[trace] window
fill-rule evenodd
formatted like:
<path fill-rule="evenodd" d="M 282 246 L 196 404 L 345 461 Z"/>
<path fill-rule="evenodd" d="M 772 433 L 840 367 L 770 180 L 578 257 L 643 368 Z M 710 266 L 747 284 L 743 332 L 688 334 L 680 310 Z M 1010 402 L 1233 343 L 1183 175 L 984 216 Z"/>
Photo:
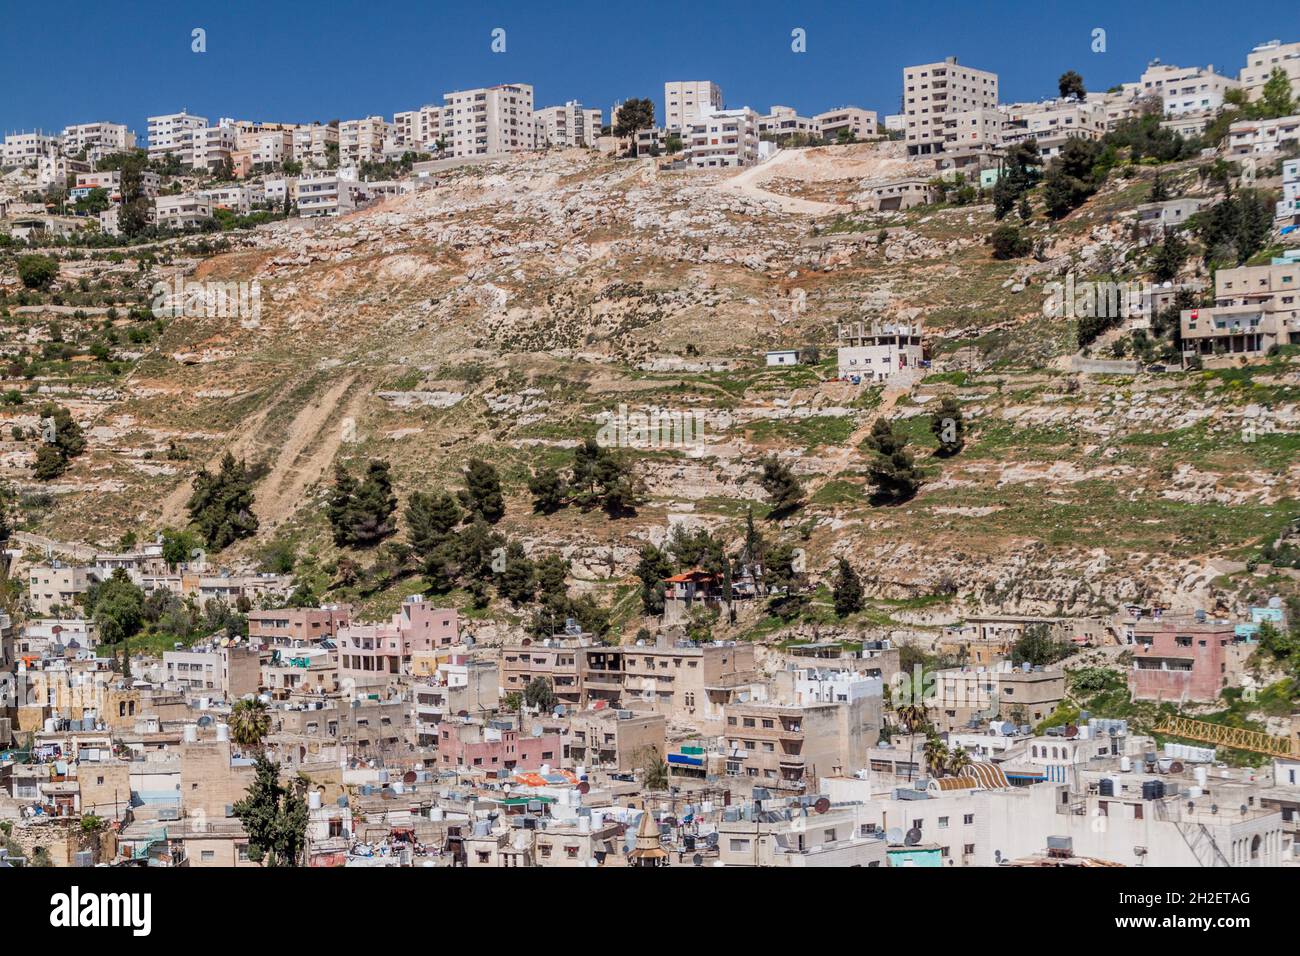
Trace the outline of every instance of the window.
<path fill-rule="evenodd" d="M 949 825 L 949 817 L 945 816 L 938 817 L 938 828 L 947 828 Z"/>
<path fill-rule="evenodd" d="M 974 822 L 974 814 L 965 814 L 963 818 L 963 825 L 972 825 Z"/>

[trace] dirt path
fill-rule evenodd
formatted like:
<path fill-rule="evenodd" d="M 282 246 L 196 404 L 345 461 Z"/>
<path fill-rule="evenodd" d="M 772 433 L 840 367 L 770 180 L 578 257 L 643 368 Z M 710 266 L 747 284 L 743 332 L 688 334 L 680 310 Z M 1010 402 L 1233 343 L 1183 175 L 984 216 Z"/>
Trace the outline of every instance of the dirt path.
<path fill-rule="evenodd" d="M 886 386 L 882 393 L 880 403 L 866 415 L 836 454 L 826 461 L 826 469 L 805 487 L 806 498 L 811 499 L 814 494 L 830 480 L 850 466 L 860 444 L 869 435 L 876 420 L 890 413 L 900 398 L 910 393 L 911 385 Z"/>
<path fill-rule="evenodd" d="M 819 216 L 851 211 L 849 206 L 779 195 L 762 189 L 758 183 L 774 176 L 781 167 L 798 159 L 798 150 L 781 150 L 767 162 L 747 169 L 735 176 L 722 181 L 717 186 L 718 190 L 737 192 L 755 199 L 777 203 L 783 212 Z"/>

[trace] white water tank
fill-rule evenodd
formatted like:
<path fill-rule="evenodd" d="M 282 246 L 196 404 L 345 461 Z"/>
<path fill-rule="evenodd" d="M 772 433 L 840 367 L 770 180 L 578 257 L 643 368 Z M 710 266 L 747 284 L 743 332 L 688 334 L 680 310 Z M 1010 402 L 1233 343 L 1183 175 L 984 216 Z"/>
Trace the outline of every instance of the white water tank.
<path fill-rule="evenodd" d="M 228 741 L 230 738 L 230 729 L 228 724 L 221 723 L 216 725 L 216 739 L 219 741 Z"/>
<path fill-rule="evenodd" d="M 442 808 L 438 807 L 434 807 L 430 809 L 429 818 L 432 821 L 441 821 L 444 817 L 444 812 Z"/>
<path fill-rule="evenodd" d="M 198 729 L 197 724 L 188 723 L 184 725 L 183 738 L 185 743 L 196 743 L 198 739 Z"/>
<path fill-rule="evenodd" d="M 1121 771 L 1127 773 L 1132 771 L 1132 759 L 1127 755 L 1122 755 L 1119 763 Z"/>
<path fill-rule="evenodd" d="M 539 772 L 544 776 L 550 774 L 551 769 L 549 764 L 543 764 L 541 767 Z"/>
<path fill-rule="evenodd" d="M 580 833 L 590 833 L 592 827 L 591 818 L 587 816 L 582 816 L 578 818 L 578 828 Z"/>
<path fill-rule="evenodd" d="M 1195 769 L 1195 777 L 1198 787 L 1203 789 L 1207 786 L 1208 780 L 1208 769 L 1204 766 L 1197 766 Z"/>
<path fill-rule="evenodd" d="M 308 794 L 308 802 L 310 810 L 317 810 L 321 808 L 321 794 L 319 790 L 311 790 Z"/>

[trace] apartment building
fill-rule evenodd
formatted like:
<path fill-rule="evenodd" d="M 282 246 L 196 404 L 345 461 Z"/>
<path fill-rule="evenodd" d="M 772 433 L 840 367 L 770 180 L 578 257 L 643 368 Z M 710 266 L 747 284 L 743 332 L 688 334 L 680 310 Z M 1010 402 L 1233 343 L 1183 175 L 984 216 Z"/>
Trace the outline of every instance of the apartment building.
<path fill-rule="evenodd" d="M 394 136 L 402 143 L 412 148 L 420 149 L 432 152 L 437 150 L 437 145 L 443 134 L 443 107 L 434 105 L 426 105 L 416 110 L 394 113 L 392 128 Z"/>
<path fill-rule="evenodd" d="M 509 776 L 516 772 L 537 770 L 544 766 L 557 767 L 562 756 L 563 740 L 559 733 L 536 727 L 541 733 L 523 733 L 512 722 L 503 720 L 483 720 L 456 717 L 443 720 L 439 726 L 437 765 L 447 769 L 462 767 L 492 773 L 499 777 Z"/>
<path fill-rule="evenodd" d="M 863 139 L 876 136 L 878 132 L 878 118 L 876 112 L 852 106 L 846 106 L 817 114 L 813 118 L 816 130 L 823 139 L 834 141 L 842 136 Z"/>
<path fill-rule="evenodd" d="M 183 156 L 181 160 L 195 169 L 213 172 L 232 160 L 232 154 L 237 148 L 237 130 L 230 120 L 221 120 L 217 125 L 193 130 L 191 137 L 191 151 L 187 159 Z"/>
<path fill-rule="evenodd" d="M 295 189 L 295 199 L 300 217 L 338 216 L 351 212 L 365 204 L 365 185 L 332 173 L 317 173 L 298 179 Z"/>
<path fill-rule="evenodd" d="M 778 142 L 797 134 L 811 138 L 817 135 L 818 127 L 814 118 L 800 116 L 794 108 L 774 104 L 767 115 L 757 117 L 759 138 L 766 138 Z"/>
<path fill-rule="evenodd" d="M 1008 124 L 1002 135 L 1003 144 L 1009 144 L 1032 138 L 1036 141 L 1041 156 L 1047 159 L 1059 154 L 1070 138 L 1100 140 L 1107 131 L 1106 109 L 1103 103 L 1056 100 L 1040 103 L 1019 103 L 1002 107 L 1001 111 L 1007 118 Z"/>
<path fill-rule="evenodd" d="M 326 125 L 316 123 L 297 127 L 293 132 L 293 160 L 301 164 L 305 168 L 325 169 L 338 163 L 340 135 L 338 124 L 333 122 Z"/>
<path fill-rule="evenodd" d="M 1292 159 L 1284 161 L 1282 165 L 1283 197 L 1277 204 L 1275 216 L 1281 221 L 1300 214 L 1300 160 Z"/>
<path fill-rule="evenodd" d="M 1266 155 L 1295 146 L 1300 140 L 1300 114 L 1284 117 L 1261 120 L 1245 120 L 1232 123 L 1229 128 L 1228 141 L 1228 153 L 1234 156 Z"/>
<path fill-rule="evenodd" d="M 192 160 L 195 133 L 208 127 L 208 120 L 204 117 L 191 115 L 184 111 L 179 113 L 147 117 L 148 143 L 148 151 L 150 159 L 161 159 L 169 154 L 176 156 L 180 161 L 187 164 Z"/>
<path fill-rule="evenodd" d="M 209 201 L 196 195 L 178 194 L 157 197 L 154 201 L 156 223 L 161 228 L 180 230 L 198 227 L 212 216 L 213 207 Z"/>
<path fill-rule="evenodd" d="M 721 110 L 703 113 L 684 130 L 684 157 L 687 163 L 698 169 L 740 167 L 755 164 L 759 158 L 758 114 L 746 107 L 734 110 Z"/>
<path fill-rule="evenodd" d="M 1210 358 L 1216 356 L 1247 357 L 1263 355 L 1275 344 L 1291 344 L 1300 342 L 1300 262 L 1281 262 L 1277 264 L 1222 269 L 1215 272 L 1215 303 L 1214 307 L 1185 310 L 1180 314 L 1180 328 L 1185 357 L 1195 355 Z"/>
<path fill-rule="evenodd" d="M 80 596 L 85 594 L 93 583 L 101 579 L 93 568 L 69 566 L 57 562 L 51 565 L 33 567 L 29 574 L 28 600 L 33 616 L 44 617 L 51 616 L 53 609 L 57 607 L 67 611 L 72 609 Z"/>
<path fill-rule="evenodd" d="M 536 144 L 532 86 L 527 84 L 506 84 L 487 88 L 444 93 L 443 122 L 443 139 L 448 144 L 446 152 L 453 157 L 491 155 L 534 149 Z"/>
<path fill-rule="evenodd" d="M 669 130 L 686 131 L 698 122 L 704 114 L 723 110 L 723 96 L 720 88 L 715 82 L 707 81 L 682 81 L 666 82 L 664 86 L 664 115 L 663 125 Z"/>
<path fill-rule="evenodd" d="M 352 611 L 351 605 L 324 605 L 318 608 L 287 608 L 272 610 L 252 610 L 247 613 L 249 643 L 271 646 L 313 645 L 334 638 L 339 628 L 350 623 Z"/>
<path fill-rule="evenodd" d="M 119 170 L 79 173 L 76 178 L 76 189 L 92 189 L 103 188 L 114 202 L 121 201 L 121 174 Z M 141 173 L 141 190 L 144 195 L 151 198 L 156 196 L 161 186 L 161 177 L 156 173 L 146 171 Z"/>
<path fill-rule="evenodd" d="M 102 121 L 93 123 L 69 125 L 64 128 L 61 135 L 63 153 L 73 156 L 85 153 L 87 159 L 96 160 L 114 153 L 126 152 L 136 147 L 136 136 L 123 124 Z"/>
<path fill-rule="evenodd" d="M 949 114 L 996 108 L 998 103 L 998 74 L 959 65 L 955 57 L 948 57 L 942 62 L 905 67 L 903 71 L 903 101 L 906 120 L 906 142 L 909 155 L 928 155 L 943 151 L 947 135 L 946 124 Z"/>
<path fill-rule="evenodd" d="M 666 718 L 661 714 L 639 714 L 626 710 L 603 709 L 592 711 L 582 711 L 571 716 L 564 742 L 564 759 L 566 766 L 631 770 L 639 767 L 649 759 L 663 759 L 666 750 L 665 741 Z"/>
<path fill-rule="evenodd" d="M 522 693 L 533 679 L 541 677 L 550 684 L 557 700 L 568 708 L 580 705 L 582 692 L 579 676 L 579 658 L 589 641 L 578 639 L 552 638 L 538 641 L 526 638 L 520 644 L 504 644 L 500 650 L 500 694 Z"/>
<path fill-rule="evenodd" d="M 366 162 L 377 162 L 382 161 L 385 140 L 389 134 L 389 125 L 382 116 L 372 116 L 361 119 L 345 121 L 338 126 L 340 163 L 354 166 Z"/>
<path fill-rule="evenodd" d="M 1283 43 L 1275 39 L 1255 46 L 1248 55 L 1246 66 L 1239 72 L 1239 82 L 1251 100 L 1258 100 L 1273 70 L 1281 69 L 1289 80 L 1293 91 L 1300 90 L 1300 42 Z"/>
<path fill-rule="evenodd" d="M 237 138 L 237 152 L 247 153 L 249 166 L 254 169 L 273 169 L 281 167 L 285 161 L 292 158 L 294 131 L 290 129 L 239 132 Z"/>
<path fill-rule="evenodd" d="M 898 375 L 908 373 L 919 368 L 924 356 L 921 325 L 904 323 L 878 323 L 868 326 L 860 322 L 839 325 L 839 343 L 837 365 L 839 378 L 863 383 L 884 382 Z"/>
<path fill-rule="evenodd" d="M 736 702 L 724 707 L 725 775 L 743 779 L 755 786 L 790 792 L 814 791 L 819 775 L 852 774 L 867 765 L 867 751 L 877 740 L 881 724 L 881 698 L 877 695 L 846 702 L 795 704 Z"/>
<path fill-rule="evenodd" d="M 539 147 L 594 147 L 601 131 L 601 110 L 584 108 L 579 101 L 571 100 L 560 106 L 547 107 L 536 111 L 536 134 Z"/>
<path fill-rule="evenodd" d="M 1064 671 L 1051 667 L 1013 667 L 1008 660 L 990 668 L 962 668 L 942 671 L 937 674 L 930 708 L 936 727 L 942 732 L 952 732 L 997 719 L 1023 723 L 1037 723 L 1049 718 L 1065 695 Z"/>
<path fill-rule="evenodd" d="M 37 187 L 42 190 L 54 187 L 63 188 L 70 178 L 79 173 L 91 171 L 92 166 L 89 162 L 70 158 L 55 150 L 51 150 L 37 159 Z"/>
<path fill-rule="evenodd" d="M 261 674 L 258 652 L 246 645 L 223 647 L 207 647 L 198 649 L 165 651 L 162 658 L 161 677 L 167 686 L 176 688 L 185 693 L 227 698 L 233 700 L 259 691 Z"/>
<path fill-rule="evenodd" d="M 758 680 L 753 646 L 747 643 L 721 642 L 698 644 L 685 642 L 674 646 L 628 646 L 623 649 L 622 662 L 623 676 L 621 700 L 624 705 L 639 710 L 648 708 L 661 714 L 721 725 L 723 707 L 731 698 L 732 690 Z"/>
<path fill-rule="evenodd" d="M 1204 69 L 1197 67 L 1178 67 L 1153 60 L 1140 78 L 1144 95 L 1161 97 L 1167 118 L 1199 114 L 1212 114 L 1223 105 L 1224 95 L 1228 90 L 1239 88 L 1241 84 L 1231 77 L 1215 73 L 1212 64 Z"/>
<path fill-rule="evenodd" d="M 36 167 L 41 157 L 57 150 L 58 142 L 57 137 L 37 131 L 7 134 L 4 139 L 3 148 L 3 164 L 7 166 L 17 166 Z"/>
<path fill-rule="evenodd" d="M 1187 701 L 1215 701 L 1225 686 L 1238 677 L 1245 659 L 1254 649 L 1251 645 L 1236 642 L 1234 624 L 1187 616 L 1173 617 L 1166 615 L 1160 620 L 1145 620 L 1134 626 L 1133 660 L 1128 675 L 1129 688 L 1135 699 L 1182 702 Z"/>

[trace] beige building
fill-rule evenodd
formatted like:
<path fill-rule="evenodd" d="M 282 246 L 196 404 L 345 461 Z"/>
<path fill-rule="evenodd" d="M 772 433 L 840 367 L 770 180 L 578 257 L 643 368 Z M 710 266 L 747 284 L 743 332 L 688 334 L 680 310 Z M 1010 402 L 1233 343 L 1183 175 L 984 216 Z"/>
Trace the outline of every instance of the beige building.
<path fill-rule="evenodd" d="M 942 152 L 947 134 L 946 124 L 949 114 L 996 108 L 998 103 L 998 74 L 959 65 L 955 57 L 949 57 L 942 62 L 905 67 L 903 71 L 903 102 L 906 121 L 906 142 L 909 155 L 925 155 Z"/>
<path fill-rule="evenodd" d="M 15 166 L 36 167 L 41 157 L 57 150 L 57 137 L 34 131 L 29 132 L 6 134 L 3 144 L 3 164 L 7 166 Z"/>
<path fill-rule="evenodd" d="M 36 566 L 30 571 L 28 600 L 33 614 L 39 617 L 50 617 L 55 606 L 67 611 L 72 609 L 81 595 L 85 594 L 91 585 L 100 579 L 93 567 L 74 567 L 56 563 L 49 566 Z"/>
<path fill-rule="evenodd" d="M 878 133 L 878 117 L 876 112 L 852 106 L 845 106 L 818 114 L 813 119 L 817 131 L 823 139 L 835 141 L 842 133 L 860 140 L 875 137 Z"/>
<path fill-rule="evenodd" d="M 579 101 L 573 100 L 559 106 L 547 107 L 536 111 L 536 134 L 538 147 L 594 147 L 601 131 L 601 110 L 584 108 Z"/>
<path fill-rule="evenodd" d="M 62 132 L 62 149 L 66 155 L 76 155 L 85 153 L 87 159 L 96 160 L 112 153 L 124 152 L 134 148 L 136 144 L 136 136 L 123 124 L 101 121 L 92 123 L 68 125 Z"/>
<path fill-rule="evenodd" d="M 337 164 L 340 147 L 340 131 L 337 122 L 324 125 L 316 123 L 297 127 L 293 132 L 293 160 L 302 165 L 304 169 L 325 169 Z"/>
<path fill-rule="evenodd" d="M 628 770 L 638 769 L 655 754 L 662 763 L 665 753 L 665 717 L 661 714 L 637 714 L 631 711 L 607 709 L 578 712 L 571 717 L 569 729 L 564 739 L 564 756 L 567 765 L 577 767 Z"/>
<path fill-rule="evenodd" d="M 209 200 L 193 195 L 179 194 L 156 197 L 155 202 L 155 219 L 159 227 L 180 230 L 197 227 L 212 217 L 213 207 Z"/>
<path fill-rule="evenodd" d="M 1282 43 L 1277 40 L 1272 40 L 1254 47 L 1247 57 L 1247 65 L 1239 72 L 1240 83 L 1251 100 L 1258 100 L 1273 70 L 1281 69 L 1290 81 L 1293 92 L 1300 90 L 1300 42 Z"/>
<path fill-rule="evenodd" d="M 385 140 L 389 133 L 389 125 L 382 116 L 372 116 L 367 118 L 342 122 L 339 126 L 339 151 L 341 164 L 358 165 L 364 162 L 380 162 L 382 158 Z"/>
<path fill-rule="evenodd" d="M 445 93 L 443 111 L 443 139 L 447 144 L 446 154 L 455 157 L 490 155 L 534 149 L 536 145 L 532 86 L 527 84 L 505 84 L 492 87 Z"/>
<path fill-rule="evenodd" d="M 394 114 L 392 127 L 395 136 L 403 143 L 412 148 L 435 152 L 443 135 L 443 107 L 435 105 L 425 105 L 417 110 L 405 111 Z"/>
<path fill-rule="evenodd" d="M 1206 359 L 1220 356 L 1236 358 L 1262 355 L 1275 344 L 1300 343 L 1300 263 L 1293 262 L 1289 264 L 1249 266 L 1220 270 L 1215 273 L 1215 306 L 1181 312 L 1180 323 L 1185 356 L 1198 355 Z"/>
<path fill-rule="evenodd" d="M 1014 668 L 1007 662 L 995 668 L 961 669 L 938 672 L 929 709 L 940 732 L 953 732 L 967 728 L 973 720 L 980 724 L 997 719 L 1029 724 L 1035 724 L 1049 718 L 1065 695 L 1064 671 L 1054 667 Z"/>
<path fill-rule="evenodd" d="M 1186 68 L 1162 63 L 1154 59 L 1140 78 L 1144 96 L 1160 96 L 1167 117 L 1214 113 L 1223 105 L 1225 92 L 1239 88 L 1241 84 L 1231 77 L 1215 73 L 1212 65 L 1205 68 L 1193 67 Z"/>
<path fill-rule="evenodd" d="M 817 135 L 817 124 L 814 118 L 800 116 L 793 107 L 773 105 L 767 115 L 758 116 L 758 130 L 760 137 L 779 142 L 797 134 L 812 138 Z"/>
<path fill-rule="evenodd" d="M 850 774 L 866 766 L 868 749 L 877 742 L 881 725 L 881 697 L 864 697 L 851 701 L 797 705 L 744 702 L 729 703 L 724 709 L 725 772 L 728 777 L 741 778 L 753 786 L 791 792 L 805 792 L 815 789 L 818 776 Z"/>
<path fill-rule="evenodd" d="M 685 131 L 697 122 L 703 114 L 723 109 L 723 96 L 720 87 L 711 81 L 675 81 L 664 83 L 664 115 L 663 124 L 667 129 Z"/>

